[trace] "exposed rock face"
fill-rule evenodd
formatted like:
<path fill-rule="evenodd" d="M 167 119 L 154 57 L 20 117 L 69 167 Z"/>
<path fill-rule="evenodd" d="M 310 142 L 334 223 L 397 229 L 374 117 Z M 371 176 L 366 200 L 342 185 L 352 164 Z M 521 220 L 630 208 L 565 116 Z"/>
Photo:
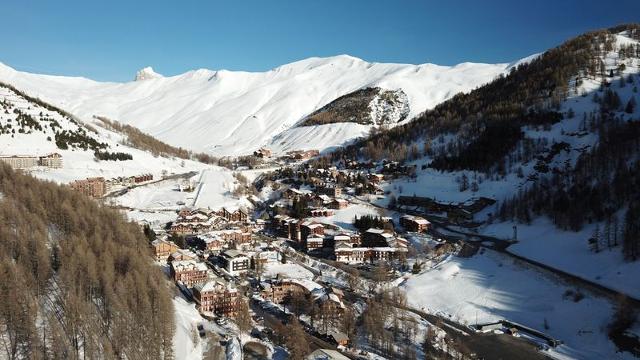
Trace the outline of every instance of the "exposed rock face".
<path fill-rule="evenodd" d="M 387 90 L 376 87 L 374 88 L 364 88 L 340 97 L 306 117 L 298 126 L 302 126 L 319 125 L 333 123 L 351 122 L 366 125 L 393 125 L 405 119 L 408 115 L 410 111 L 407 95 L 401 90 Z"/>

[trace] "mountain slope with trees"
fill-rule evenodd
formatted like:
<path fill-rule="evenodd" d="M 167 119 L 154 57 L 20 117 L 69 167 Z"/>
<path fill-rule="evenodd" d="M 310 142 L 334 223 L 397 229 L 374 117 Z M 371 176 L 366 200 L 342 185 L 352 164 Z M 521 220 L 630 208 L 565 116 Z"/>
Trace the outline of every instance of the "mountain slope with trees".
<path fill-rule="evenodd" d="M 498 215 L 502 220 L 513 219 L 529 223 L 534 216 L 547 215 L 562 229 L 578 230 L 588 223 L 610 220 L 620 210 L 634 214 L 640 202 L 638 179 L 640 154 L 638 124 L 640 117 L 636 104 L 640 82 L 640 25 L 622 25 L 614 28 L 586 33 L 546 52 L 530 62 L 519 65 L 508 74 L 467 94 L 459 94 L 405 124 L 373 135 L 331 155 L 328 159 L 332 161 L 347 159 L 395 160 L 403 163 L 420 164 L 424 169 L 443 173 L 470 172 L 481 179 L 504 180 L 517 173 L 519 186 L 505 199 L 501 199 Z M 637 223 L 633 216 L 627 216 L 632 224 L 625 225 L 623 239 L 637 239 Z M 628 259 L 638 259 L 637 240 L 626 251 Z M 460 186 L 461 192 L 470 189 L 468 177 L 464 174 L 466 186 Z M 483 187 L 475 181 L 475 192 Z"/>
<path fill-rule="evenodd" d="M 147 240 L 138 226 L 125 220 L 122 215 L 62 186 L 40 181 L 0 165 L 0 273 L 3 279 L 0 285 L 0 350 L 6 358 L 54 359 L 105 358 L 149 359 L 172 358 L 173 312 L 169 287 L 160 269 L 153 265 Z"/>

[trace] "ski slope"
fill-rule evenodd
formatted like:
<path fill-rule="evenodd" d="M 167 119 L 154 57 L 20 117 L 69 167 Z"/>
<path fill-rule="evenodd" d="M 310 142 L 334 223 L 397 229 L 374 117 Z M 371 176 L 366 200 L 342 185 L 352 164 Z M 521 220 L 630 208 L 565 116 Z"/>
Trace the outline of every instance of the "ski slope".
<path fill-rule="evenodd" d="M 311 147 L 321 150 L 340 144 L 366 134 L 370 127 L 336 124 L 290 129 L 302 118 L 339 97 L 364 87 L 378 87 L 391 90 L 401 89 L 406 93 L 409 103 L 409 119 L 460 92 L 466 92 L 493 79 L 510 68 L 510 64 L 489 64 L 467 63 L 451 66 L 371 63 L 346 55 L 324 58 L 311 58 L 281 66 L 266 72 L 250 72 L 201 69 L 166 78 L 147 67 L 136 74 L 136 81 L 121 83 L 97 82 L 86 78 L 43 75 L 20 72 L 0 63 L 0 80 L 62 108 L 88 122 L 93 115 L 100 115 L 135 126 L 161 140 L 173 145 L 217 155 L 238 155 L 250 153 L 261 146 L 271 146 L 278 152 Z"/>

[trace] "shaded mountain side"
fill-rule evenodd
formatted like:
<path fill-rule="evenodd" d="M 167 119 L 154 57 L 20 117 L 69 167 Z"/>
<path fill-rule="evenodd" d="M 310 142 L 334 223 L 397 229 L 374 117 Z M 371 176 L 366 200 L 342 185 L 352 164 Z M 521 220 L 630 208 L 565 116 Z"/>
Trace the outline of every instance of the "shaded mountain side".
<path fill-rule="evenodd" d="M 0 338 L 4 345 L 0 350 L 7 358 L 52 359 L 96 358 L 160 359 L 172 357 L 172 341 L 174 329 L 170 288 L 159 268 L 153 265 L 147 240 L 138 226 L 125 220 L 120 213 L 103 206 L 65 187 L 42 181 L 14 171 L 6 165 L 0 165 L 0 271 L 0 321 L 1 327 Z"/>
<path fill-rule="evenodd" d="M 326 124 L 350 122 L 365 125 L 392 125 L 402 121 L 409 115 L 409 106 L 407 95 L 401 90 L 387 90 L 376 87 L 367 87 L 342 96 L 338 98 L 304 118 L 297 126 L 303 126 L 324 125 Z"/>

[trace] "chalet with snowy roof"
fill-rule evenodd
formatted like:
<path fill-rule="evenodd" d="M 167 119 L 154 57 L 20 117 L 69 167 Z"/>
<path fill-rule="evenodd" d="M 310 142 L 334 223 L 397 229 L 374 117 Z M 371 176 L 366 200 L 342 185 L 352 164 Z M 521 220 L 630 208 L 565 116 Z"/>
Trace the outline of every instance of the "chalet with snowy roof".
<path fill-rule="evenodd" d="M 297 219 L 284 215 L 276 215 L 272 220 L 272 226 L 279 236 L 289 239 L 297 241 L 301 238 L 300 221 Z"/>
<path fill-rule="evenodd" d="M 390 247 L 389 246 L 383 247 L 354 247 L 347 243 L 335 244 L 334 251 L 336 261 L 349 264 L 366 263 L 373 263 L 381 261 L 390 261 L 404 258 L 406 255 L 406 249 Z"/>
<path fill-rule="evenodd" d="M 223 207 L 220 212 L 220 216 L 230 222 L 247 222 L 248 218 L 248 213 L 242 209 L 238 209 L 231 211 L 226 208 Z"/>
<path fill-rule="evenodd" d="M 334 254 L 336 261 L 350 264 L 371 262 L 399 260 L 406 258 L 406 254 L 408 250 L 408 243 L 406 239 L 397 236 L 386 230 L 372 228 L 362 234 L 362 239 L 347 233 L 336 234 L 333 238 L 334 242 Z"/>
<path fill-rule="evenodd" d="M 306 181 L 310 184 L 315 187 L 320 187 L 325 186 L 326 182 L 322 179 L 314 176 L 312 176 Z"/>
<path fill-rule="evenodd" d="M 334 243 L 345 242 L 350 244 L 353 246 L 358 246 L 361 244 L 361 240 L 360 235 L 356 233 L 342 232 L 334 235 L 333 234 L 333 239 Z"/>
<path fill-rule="evenodd" d="M 299 200 L 303 197 L 312 195 L 311 191 L 307 190 L 301 190 L 293 188 L 289 188 L 285 190 L 284 189 L 283 195 L 282 193 L 283 198 L 291 200 Z"/>
<path fill-rule="evenodd" d="M 323 289 L 321 285 L 310 280 L 300 279 L 276 279 L 271 281 L 263 282 L 262 287 L 261 296 L 266 299 L 278 304 L 283 304 L 296 293 L 304 295 L 310 294 L 316 290 Z"/>
<path fill-rule="evenodd" d="M 159 239 L 157 239 L 152 242 L 152 247 L 154 251 L 154 254 L 156 261 L 167 261 L 171 254 L 179 249 L 177 245 L 172 242 Z"/>
<path fill-rule="evenodd" d="M 182 260 L 178 261 L 171 261 L 170 273 L 176 282 L 180 282 L 189 287 L 191 287 L 197 284 L 206 282 L 209 277 L 209 270 L 205 263 L 200 262 L 193 260 Z"/>
<path fill-rule="evenodd" d="M 219 278 L 217 278 L 203 283 L 197 284 L 193 287 L 193 295 L 194 299 L 198 305 L 199 310 L 204 313 L 210 313 L 218 316 L 235 317 L 239 308 L 241 297 L 237 289 L 231 284 Z"/>
<path fill-rule="evenodd" d="M 254 253 L 252 256 L 254 263 L 255 264 L 259 263 L 263 265 L 266 264 L 271 264 L 276 263 L 280 261 L 280 255 L 277 251 L 273 250 L 264 249 Z"/>
<path fill-rule="evenodd" d="M 335 199 L 330 203 L 330 207 L 334 209 L 339 210 L 347 208 L 349 204 L 348 201 L 347 201 L 343 199 Z"/>
<path fill-rule="evenodd" d="M 236 244 L 241 244 L 246 243 L 251 241 L 252 233 L 248 229 L 238 228 L 232 228 L 234 229 L 215 230 L 210 232 L 209 234 L 218 236 L 219 237 L 226 242 L 232 242 Z"/>
<path fill-rule="evenodd" d="M 189 235 L 198 234 L 210 231 L 221 226 L 226 220 L 218 216 L 213 210 L 200 208 L 198 209 L 185 209 L 180 210 L 177 218 L 171 225 L 169 231 L 172 233 L 182 235 Z"/>
<path fill-rule="evenodd" d="M 365 232 L 361 236 L 362 246 L 367 247 L 383 247 L 388 246 L 388 241 L 395 237 L 389 230 L 383 229 L 374 228 L 370 228 Z"/>
<path fill-rule="evenodd" d="M 266 221 L 264 219 L 260 218 L 258 218 L 254 222 L 250 224 L 252 228 L 256 231 L 260 231 L 265 229 L 266 225 Z"/>
<path fill-rule="evenodd" d="M 308 198 L 308 205 L 312 207 L 318 208 L 328 206 L 331 202 L 332 199 L 328 196 L 324 194 L 314 194 Z"/>
<path fill-rule="evenodd" d="M 338 351 L 329 349 L 317 349 L 310 354 L 304 359 L 309 360 L 349 360 L 350 358 L 345 356 Z"/>
<path fill-rule="evenodd" d="M 291 159 L 296 160 L 306 160 L 319 155 L 319 150 L 293 150 L 295 151 L 291 151 L 287 152 L 287 156 Z"/>
<path fill-rule="evenodd" d="M 337 345 L 342 346 L 347 346 L 349 342 L 349 337 L 345 334 L 341 332 L 337 331 L 330 331 L 327 335 L 328 337 L 334 341 Z"/>
<path fill-rule="evenodd" d="M 319 236 L 308 236 L 304 242 L 304 246 L 307 252 L 311 252 L 321 250 L 324 246 L 324 238 Z"/>
<path fill-rule="evenodd" d="M 332 317 L 338 316 L 344 313 L 346 307 L 343 301 L 343 292 L 335 292 L 333 287 L 325 289 L 321 291 L 316 290 L 313 294 L 315 303 L 327 314 Z"/>
<path fill-rule="evenodd" d="M 218 235 L 209 233 L 198 237 L 204 244 L 204 250 L 210 253 L 216 253 L 222 250 L 225 246 L 228 243 Z"/>
<path fill-rule="evenodd" d="M 416 232 L 425 232 L 430 228 L 431 224 L 429 221 L 421 217 L 409 215 L 405 215 L 400 218 L 400 223 L 407 231 Z"/>
<path fill-rule="evenodd" d="M 167 262 L 179 261 L 186 260 L 196 260 L 198 257 L 195 253 L 190 250 L 186 249 L 177 249 L 177 250 L 170 254 L 167 260 Z"/>
<path fill-rule="evenodd" d="M 319 236 L 320 237 L 324 236 L 324 230 L 325 230 L 323 225 L 313 221 L 307 220 L 300 223 L 300 231 L 301 235 L 300 240 L 305 241 L 309 237 Z"/>

